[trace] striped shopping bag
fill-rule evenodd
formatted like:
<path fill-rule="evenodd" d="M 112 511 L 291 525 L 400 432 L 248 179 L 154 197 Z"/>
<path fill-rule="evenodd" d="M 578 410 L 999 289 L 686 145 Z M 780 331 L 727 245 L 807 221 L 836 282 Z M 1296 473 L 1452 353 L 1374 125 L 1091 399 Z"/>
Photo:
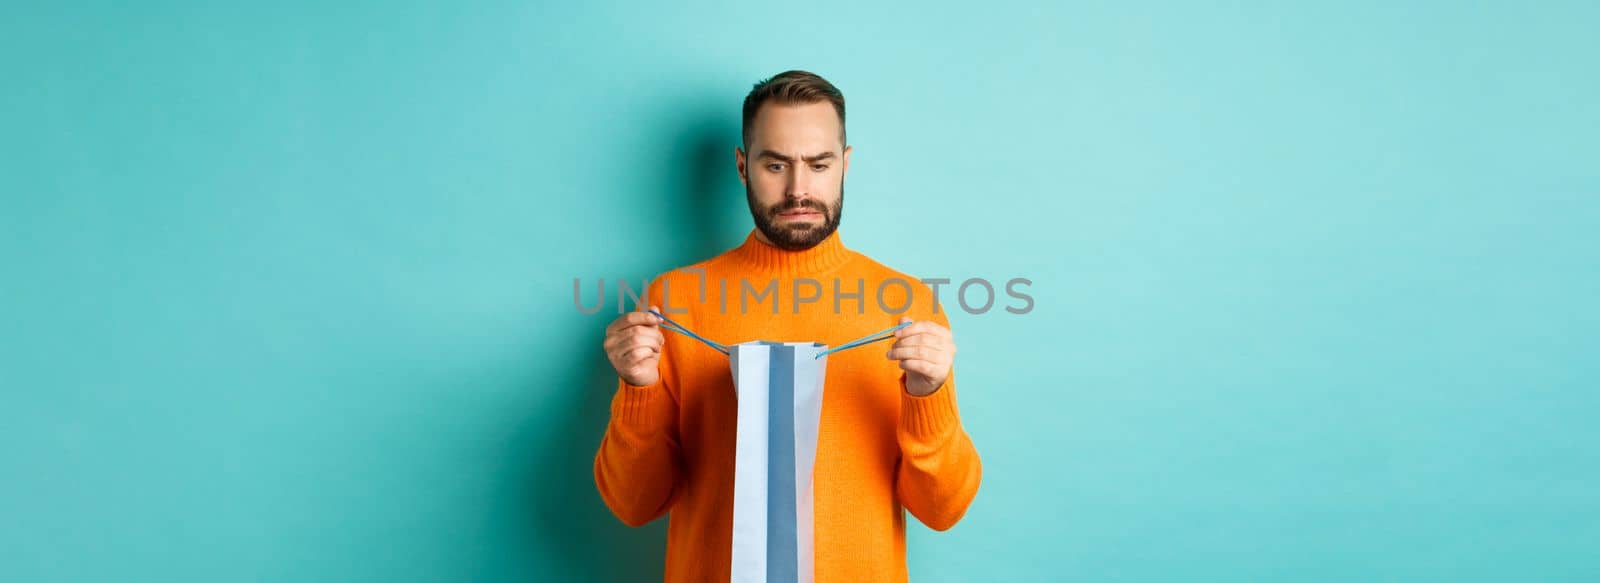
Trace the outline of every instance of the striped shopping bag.
<path fill-rule="evenodd" d="M 734 513 L 730 581 L 785 583 L 813 581 L 813 473 L 828 354 L 893 337 L 894 332 L 910 324 L 904 323 L 833 348 L 817 342 L 784 342 L 754 341 L 728 346 L 707 339 L 652 310 L 663 321 L 662 328 L 691 337 L 728 356 L 738 399 L 735 468 Z"/>

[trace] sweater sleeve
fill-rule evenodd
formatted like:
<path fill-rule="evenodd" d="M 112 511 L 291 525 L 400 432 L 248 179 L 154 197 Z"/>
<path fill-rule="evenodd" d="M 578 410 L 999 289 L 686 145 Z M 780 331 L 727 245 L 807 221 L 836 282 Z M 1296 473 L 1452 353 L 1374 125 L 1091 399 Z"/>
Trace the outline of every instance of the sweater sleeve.
<path fill-rule="evenodd" d="M 633 386 L 620 379 L 610 407 L 610 418 L 595 459 L 594 472 L 597 488 L 607 506 L 625 524 L 635 527 L 644 525 L 667 513 L 681 486 L 683 461 L 677 425 L 678 409 L 670 351 L 663 347 L 659 380 L 650 386 Z"/>
<path fill-rule="evenodd" d="M 896 493 L 904 507 L 931 529 L 947 531 L 964 516 L 980 485 L 982 469 L 978 452 L 961 424 L 956 404 L 955 377 L 953 368 L 944 384 L 929 395 L 919 397 L 906 392 L 904 374 L 900 377 L 901 395 L 901 416 L 897 434 L 901 456 L 896 478 Z M 941 312 L 934 319 L 947 326 L 945 317 Z"/>

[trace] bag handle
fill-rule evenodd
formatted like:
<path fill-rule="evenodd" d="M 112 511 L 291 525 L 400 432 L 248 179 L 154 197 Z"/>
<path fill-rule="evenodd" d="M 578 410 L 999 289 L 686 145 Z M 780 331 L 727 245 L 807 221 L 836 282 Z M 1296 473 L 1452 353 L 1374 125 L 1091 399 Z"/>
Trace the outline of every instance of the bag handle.
<path fill-rule="evenodd" d="M 724 345 L 705 338 L 689 330 L 685 327 L 677 323 L 655 310 L 649 310 L 648 312 L 658 317 L 663 321 L 662 328 L 666 330 L 682 334 L 699 341 L 728 356 L 730 350 Z"/>
<path fill-rule="evenodd" d="M 912 322 L 905 322 L 820 352 L 814 358 L 818 359 L 829 354 L 852 348 L 893 338 L 895 332 L 910 325 Z M 727 346 L 705 338 L 691 331 L 655 310 L 647 310 L 662 320 L 662 329 L 685 335 L 699 341 L 724 354 L 730 354 Z"/>
<path fill-rule="evenodd" d="M 848 349 L 893 338 L 895 332 L 910 325 L 912 322 L 905 322 L 897 325 L 846 343 L 836 347 L 825 350 L 816 355 L 815 358 L 820 358 L 831 353 Z"/>

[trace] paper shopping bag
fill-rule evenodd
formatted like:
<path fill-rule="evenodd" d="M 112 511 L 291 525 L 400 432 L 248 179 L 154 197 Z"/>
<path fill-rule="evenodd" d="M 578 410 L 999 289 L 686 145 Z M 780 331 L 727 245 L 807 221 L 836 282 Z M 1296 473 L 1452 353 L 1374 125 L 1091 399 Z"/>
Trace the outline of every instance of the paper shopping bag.
<path fill-rule="evenodd" d="M 730 581 L 734 582 L 811 583 L 814 572 L 814 469 L 823 399 L 827 354 L 894 337 L 893 333 L 911 323 L 903 323 L 833 348 L 820 343 L 755 341 L 728 346 L 702 337 L 655 311 L 650 311 L 662 320 L 661 328 L 693 338 L 728 356 L 738 401 Z"/>
<path fill-rule="evenodd" d="M 728 347 L 735 388 L 738 396 L 731 582 L 811 582 L 813 571 L 813 474 L 827 358 L 819 355 L 827 347 L 818 343 L 751 342 Z"/>

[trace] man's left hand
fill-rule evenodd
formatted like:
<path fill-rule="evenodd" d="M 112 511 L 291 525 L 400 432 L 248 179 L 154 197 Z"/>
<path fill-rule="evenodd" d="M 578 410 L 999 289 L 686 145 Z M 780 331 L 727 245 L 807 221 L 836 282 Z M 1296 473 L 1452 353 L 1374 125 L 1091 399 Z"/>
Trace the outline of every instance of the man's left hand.
<path fill-rule="evenodd" d="M 896 340 L 887 353 L 886 358 L 899 361 L 899 367 L 905 371 L 905 391 L 915 396 L 925 396 L 932 393 L 944 384 L 949 375 L 956 349 L 950 329 L 931 321 L 918 321 L 895 332 Z M 903 317 L 900 322 L 911 322 L 911 318 Z"/>

